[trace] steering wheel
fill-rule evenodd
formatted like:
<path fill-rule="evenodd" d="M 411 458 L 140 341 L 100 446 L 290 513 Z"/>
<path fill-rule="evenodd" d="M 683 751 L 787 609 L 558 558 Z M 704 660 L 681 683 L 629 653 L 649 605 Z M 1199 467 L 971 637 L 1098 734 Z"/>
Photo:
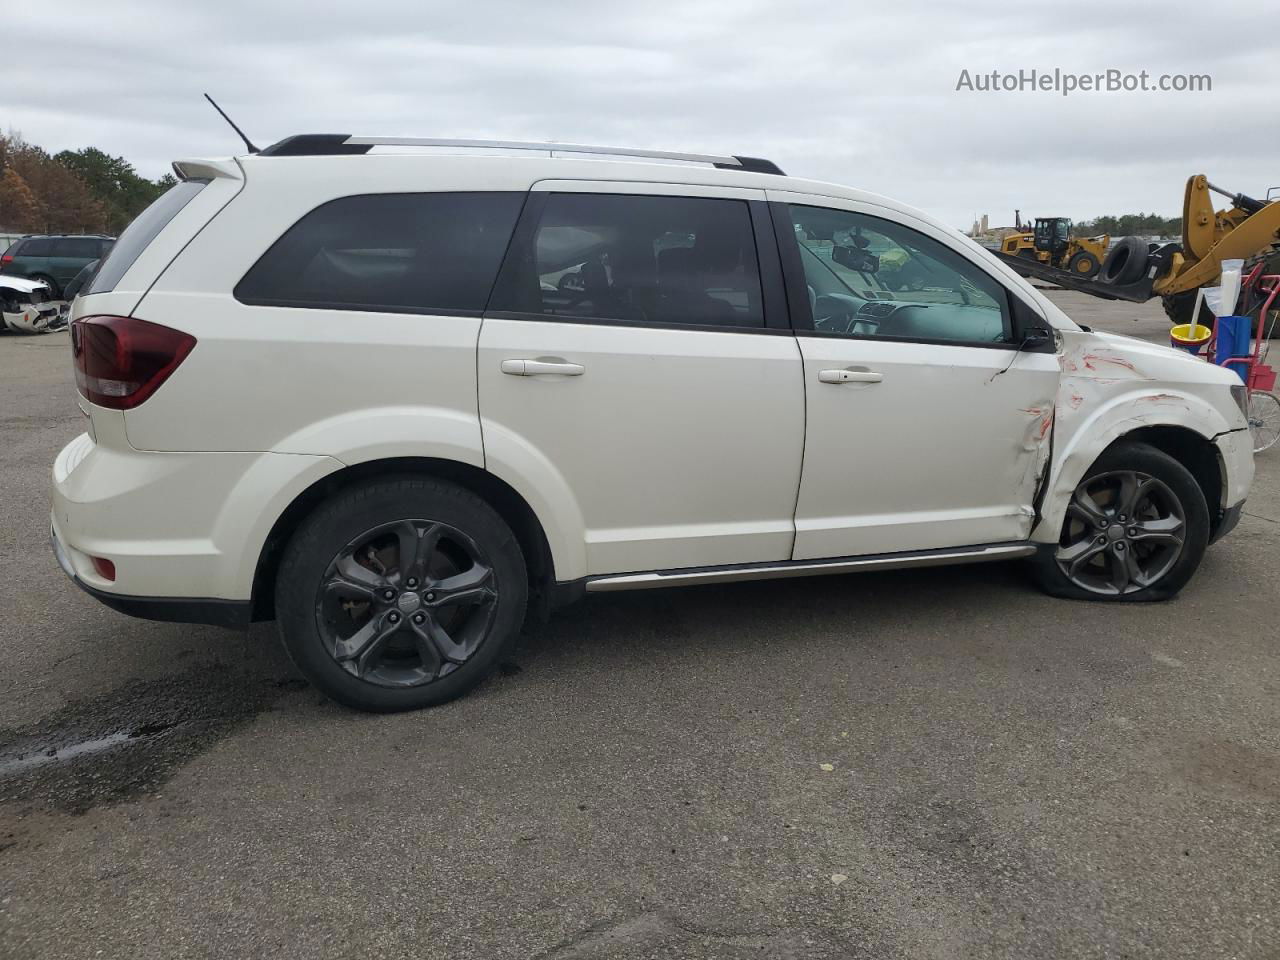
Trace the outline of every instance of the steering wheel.
<path fill-rule="evenodd" d="M 863 325 L 870 328 L 870 332 L 874 332 L 879 324 L 879 319 L 861 315 L 860 307 L 839 297 L 828 295 L 820 295 L 815 298 L 812 305 L 815 329 L 852 334 L 856 325 Z"/>

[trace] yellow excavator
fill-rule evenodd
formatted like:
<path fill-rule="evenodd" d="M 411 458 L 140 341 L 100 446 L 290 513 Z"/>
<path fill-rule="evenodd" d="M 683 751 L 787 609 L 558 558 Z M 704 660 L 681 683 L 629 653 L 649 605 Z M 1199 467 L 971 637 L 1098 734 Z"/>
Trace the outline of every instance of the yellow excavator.
<path fill-rule="evenodd" d="M 1098 274 L 1107 252 L 1110 239 L 1109 234 L 1089 238 L 1072 236 L 1072 221 L 1062 217 L 1041 217 L 1024 226 L 1017 210 L 1015 232 L 1005 236 L 1001 243 L 1000 251 L 1003 255 L 1036 261 L 1085 279 L 1092 279 Z"/>
<path fill-rule="evenodd" d="M 998 251 L 992 252 L 1021 275 L 1107 299 L 1143 302 L 1155 296 L 1161 297 L 1164 310 L 1173 324 L 1190 323 L 1200 287 L 1216 285 L 1225 259 L 1245 259 L 1247 269 L 1261 259 L 1268 262 L 1267 272 L 1280 274 L 1280 188 L 1271 188 L 1265 201 L 1225 190 L 1210 183 L 1204 174 L 1193 175 L 1187 182 L 1184 198 L 1181 242 L 1149 243 L 1130 236 L 1110 244 L 1096 276 L 1088 278 L 1034 259 Z M 1228 197 L 1231 205 L 1221 210 L 1214 210 L 1212 193 Z"/>

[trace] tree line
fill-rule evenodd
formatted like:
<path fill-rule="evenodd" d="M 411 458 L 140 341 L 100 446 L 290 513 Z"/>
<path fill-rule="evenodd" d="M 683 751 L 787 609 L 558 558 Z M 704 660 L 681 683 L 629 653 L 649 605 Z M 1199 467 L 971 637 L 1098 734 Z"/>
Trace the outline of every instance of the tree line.
<path fill-rule="evenodd" d="M 1099 216 L 1091 220 L 1076 221 L 1072 232 L 1077 236 L 1091 236 L 1105 234 L 1113 236 L 1144 236 L 1179 237 L 1182 232 L 1182 217 L 1168 218 L 1155 214 L 1137 213 L 1118 216 L 1109 215 Z"/>
<path fill-rule="evenodd" d="M 177 180 L 168 173 L 155 182 L 140 176 L 125 158 L 111 156 L 94 147 L 51 154 L 13 132 L 0 136 L 0 229 L 22 233 L 97 233 L 118 234 L 131 220 Z"/>

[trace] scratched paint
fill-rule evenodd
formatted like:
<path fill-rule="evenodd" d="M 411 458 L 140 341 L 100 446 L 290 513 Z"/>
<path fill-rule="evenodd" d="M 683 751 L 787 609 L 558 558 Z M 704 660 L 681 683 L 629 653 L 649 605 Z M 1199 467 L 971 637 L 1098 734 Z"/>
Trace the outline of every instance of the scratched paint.
<path fill-rule="evenodd" d="M 1032 537 L 1042 542 L 1056 541 L 1068 500 L 1080 480 L 1104 449 L 1117 439 L 1146 426 L 1172 426 L 1185 428 L 1208 440 L 1242 425 L 1230 409 L 1229 379 L 1221 370 L 1179 351 L 1117 335 L 1060 329 L 1059 387 L 1048 424 L 1038 419 L 1031 421 L 1024 444 L 1041 440 L 1040 428 L 1053 440 L 1053 461 L 1041 520 Z M 1039 417 L 1038 407 L 1023 408 L 1028 417 Z"/>

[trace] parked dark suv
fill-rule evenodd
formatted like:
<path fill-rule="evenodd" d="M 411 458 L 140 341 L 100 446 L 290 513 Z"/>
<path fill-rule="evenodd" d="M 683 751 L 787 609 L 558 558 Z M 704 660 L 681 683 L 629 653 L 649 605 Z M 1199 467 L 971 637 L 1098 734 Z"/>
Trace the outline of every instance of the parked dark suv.
<path fill-rule="evenodd" d="M 63 290 L 87 264 L 104 257 L 115 238 L 99 235 L 59 235 L 55 236 L 28 236 L 16 241 L 0 255 L 0 273 L 25 277 L 48 283 L 53 298 L 60 298 Z"/>

